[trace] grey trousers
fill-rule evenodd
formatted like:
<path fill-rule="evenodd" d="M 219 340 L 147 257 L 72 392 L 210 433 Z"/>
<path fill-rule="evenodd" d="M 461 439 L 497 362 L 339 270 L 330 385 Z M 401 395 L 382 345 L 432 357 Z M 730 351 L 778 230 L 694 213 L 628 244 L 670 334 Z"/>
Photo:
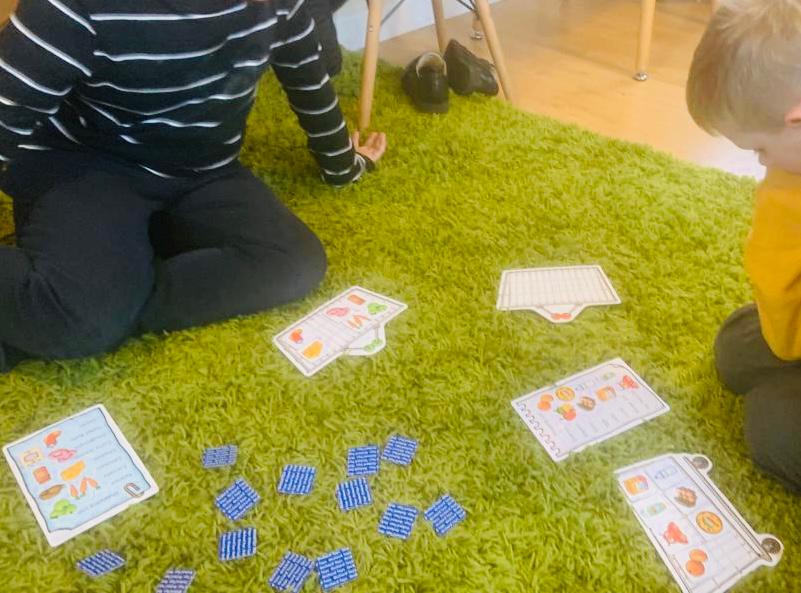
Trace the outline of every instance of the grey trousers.
<path fill-rule="evenodd" d="M 720 330 L 715 343 L 716 366 L 721 380 L 730 390 L 745 397 L 745 437 L 755 463 L 764 470 L 777 478 L 790 490 L 801 494 L 801 361 L 784 361 L 774 355 L 763 338 L 755 305 L 751 304 L 735 311 L 724 323 Z"/>

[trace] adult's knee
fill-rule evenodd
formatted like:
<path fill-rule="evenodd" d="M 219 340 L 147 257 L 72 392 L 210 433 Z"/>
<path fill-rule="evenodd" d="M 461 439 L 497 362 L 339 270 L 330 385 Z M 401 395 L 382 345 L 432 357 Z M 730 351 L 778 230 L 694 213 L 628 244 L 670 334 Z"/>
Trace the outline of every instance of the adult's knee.
<path fill-rule="evenodd" d="M 780 480 L 788 489 L 801 493 L 801 374 L 787 373 L 752 389 L 745 397 L 745 435 L 752 457 L 757 465 Z"/>
<path fill-rule="evenodd" d="M 304 297 L 318 286 L 325 276 L 327 269 L 327 257 L 324 247 L 318 237 L 304 225 L 293 234 L 292 240 L 279 246 L 265 244 L 250 255 L 251 269 L 250 275 L 252 279 L 254 295 L 259 295 L 260 310 Z"/>
<path fill-rule="evenodd" d="M 290 266 L 295 269 L 294 277 L 296 296 L 291 298 L 300 298 L 315 289 L 323 280 L 327 271 L 327 257 L 325 249 L 318 237 L 312 231 L 308 230 L 298 248 L 292 255 L 293 262 Z"/>

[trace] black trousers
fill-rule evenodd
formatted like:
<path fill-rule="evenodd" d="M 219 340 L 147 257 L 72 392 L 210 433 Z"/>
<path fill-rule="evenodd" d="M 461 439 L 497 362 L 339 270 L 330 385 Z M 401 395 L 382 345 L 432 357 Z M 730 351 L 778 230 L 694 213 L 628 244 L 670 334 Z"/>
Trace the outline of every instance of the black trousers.
<path fill-rule="evenodd" d="M 780 360 L 772 352 L 762 336 L 756 306 L 749 305 L 736 311 L 726 320 L 717 337 L 715 347 L 716 363 L 721 380 L 731 391 L 745 396 L 745 436 L 755 463 L 779 479 L 790 490 L 801 493 L 801 362 Z"/>
<path fill-rule="evenodd" d="M 9 369 L 20 357 L 54 359 L 90 356 L 112 349 L 133 334 L 181 329 L 257 312 L 300 297 L 314 288 L 325 275 L 326 257 L 318 238 L 258 179 L 238 162 L 197 178 L 161 178 L 136 166 L 90 152 L 48 151 L 13 163 L 0 176 L 0 188 L 13 198 L 17 247 L 0 246 L 0 371 Z"/>

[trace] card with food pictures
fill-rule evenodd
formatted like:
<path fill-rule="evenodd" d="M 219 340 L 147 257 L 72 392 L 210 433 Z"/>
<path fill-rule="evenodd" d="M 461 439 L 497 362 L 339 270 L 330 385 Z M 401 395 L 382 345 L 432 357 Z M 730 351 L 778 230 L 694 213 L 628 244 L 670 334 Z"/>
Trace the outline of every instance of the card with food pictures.
<path fill-rule="evenodd" d="M 588 306 L 612 305 L 619 304 L 621 300 L 602 268 L 597 265 L 580 265 L 574 266 L 534 268 L 505 270 L 502 274 L 496 307 L 500 310 L 531 310 L 554 323 L 566 323 L 572 321 Z"/>
<path fill-rule="evenodd" d="M 2 449 L 7 461 L 31 509 L 49 544 L 55 547 L 132 506 L 155 495 L 159 488 L 150 474 L 104 406 L 98 404 L 7 445 Z"/>
<path fill-rule="evenodd" d="M 784 552 L 782 543 L 773 535 L 756 533 L 708 476 L 712 463 L 706 456 L 695 454 L 667 454 L 630 465 L 614 472 L 617 482 L 642 527 L 684 593 L 722 593 L 760 566 L 776 566 Z"/>
<path fill-rule="evenodd" d="M 512 406 L 554 461 L 559 462 L 589 446 L 599 443 L 669 411 L 669 407 L 622 359 L 617 358 L 566 378 L 550 386 L 536 390 L 513 401 Z"/>
<path fill-rule="evenodd" d="M 314 311 L 275 336 L 274 343 L 304 375 L 311 376 L 342 355 L 365 356 L 371 355 L 383 349 L 386 343 L 384 325 L 407 308 L 406 304 L 355 285 L 319 307 Z"/>

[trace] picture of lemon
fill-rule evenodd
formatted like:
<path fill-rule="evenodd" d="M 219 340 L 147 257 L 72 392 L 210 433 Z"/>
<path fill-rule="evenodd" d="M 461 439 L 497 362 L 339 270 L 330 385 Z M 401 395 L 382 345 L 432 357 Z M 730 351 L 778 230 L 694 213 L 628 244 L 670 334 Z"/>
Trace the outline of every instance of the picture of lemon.
<path fill-rule="evenodd" d="M 320 355 L 323 345 L 320 340 L 316 340 L 304 350 L 303 349 L 302 355 L 308 359 L 313 359 Z"/>
<path fill-rule="evenodd" d="M 81 472 L 85 469 L 85 464 L 83 461 L 79 461 L 66 469 L 59 473 L 64 481 L 69 481 L 79 476 Z"/>

